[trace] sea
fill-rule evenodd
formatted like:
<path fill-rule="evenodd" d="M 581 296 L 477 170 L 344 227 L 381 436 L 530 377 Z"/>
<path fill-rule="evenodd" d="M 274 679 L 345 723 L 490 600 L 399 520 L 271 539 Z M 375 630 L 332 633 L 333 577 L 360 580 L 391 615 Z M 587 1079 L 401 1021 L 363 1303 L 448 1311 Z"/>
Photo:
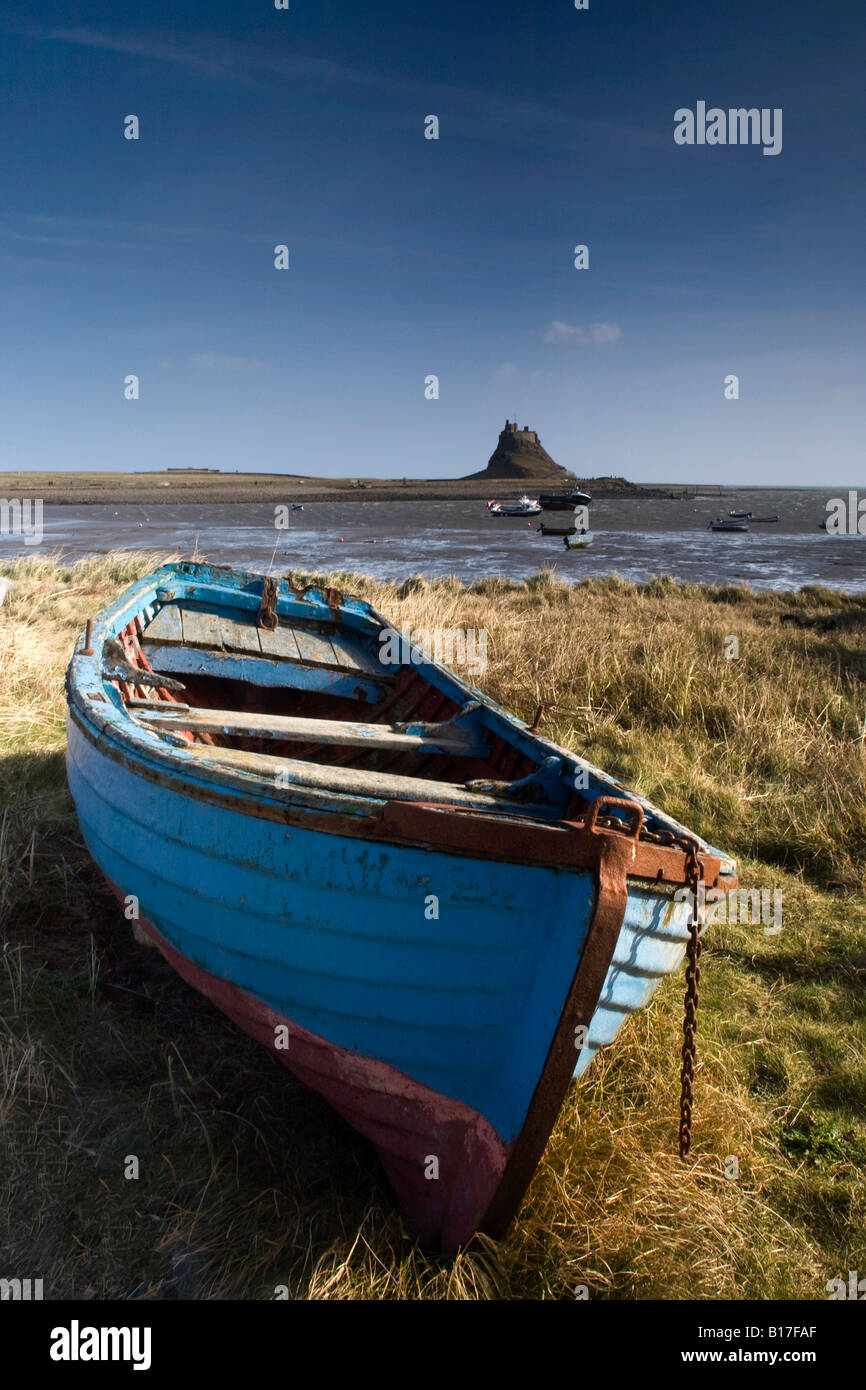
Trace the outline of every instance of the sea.
<path fill-rule="evenodd" d="M 0 533 L 0 561 L 32 553 L 59 553 L 64 561 L 117 549 L 165 551 L 262 572 L 358 572 L 386 581 L 453 575 L 466 583 L 495 574 L 521 580 L 546 568 L 567 581 L 614 574 L 639 583 L 661 575 L 699 583 L 745 583 L 757 589 L 785 590 L 815 584 L 852 592 L 866 589 L 866 534 L 829 534 L 820 528 L 832 496 L 847 498 L 847 491 L 760 488 L 685 499 L 610 498 L 593 501 L 589 508 L 591 547 L 567 552 L 560 538 L 540 535 L 539 517 L 509 518 L 488 515 L 482 500 L 306 502 L 285 529 L 276 529 L 273 504 L 44 505 L 41 545 L 28 544 L 22 536 Z M 710 521 L 733 510 L 780 515 L 777 524 L 750 523 L 747 533 L 719 533 L 707 529 Z M 568 525 L 568 513 L 545 513 L 545 523 Z"/>

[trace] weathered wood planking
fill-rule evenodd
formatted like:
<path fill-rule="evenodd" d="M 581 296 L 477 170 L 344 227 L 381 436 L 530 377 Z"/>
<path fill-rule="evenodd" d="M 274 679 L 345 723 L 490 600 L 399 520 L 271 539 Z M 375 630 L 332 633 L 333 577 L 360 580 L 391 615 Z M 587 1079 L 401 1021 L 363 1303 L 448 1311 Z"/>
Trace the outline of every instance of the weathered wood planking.
<path fill-rule="evenodd" d="M 331 642 L 325 637 L 296 628 L 294 633 L 302 660 L 306 661 L 338 666 L 344 664 L 340 659 Z"/>
<path fill-rule="evenodd" d="M 187 609 L 181 609 L 184 645 L 212 649 L 224 648 L 222 621 L 222 615 Z"/>
<path fill-rule="evenodd" d="M 301 786 L 317 787 L 330 792 L 379 797 L 388 800 L 394 798 L 513 811 L 516 803 L 481 792 L 470 792 L 461 785 L 403 775 L 318 764 L 241 750 L 190 743 L 184 751 L 184 755 L 218 768 L 230 768 L 271 782 L 277 787 L 287 787 L 295 783 Z M 520 814 L 538 813 L 540 808 L 520 804 Z M 495 835 L 495 828 L 491 825 L 491 836 Z"/>
<path fill-rule="evenodd" d="M 485 758 L 489 751 L 482 739 L 451 724 L 442 726 L 430 725 L 424 735 L 412 734 L 390 725 L 207 709 L 193 709 L 182 705 L 166 708 L 137 701 L 133 707 L 137 715 L 153 730 L 186 730 L 233 735 L 244 735 L 300 742 L 429 754 L 442 753 L 457 756 Z"/>
<path fill-rule="evenodd" d="M 221 615 L 220 620 L 222 640 L 222 645 L 226 650 L 243 652 L 257 656 L 262 653 L 258 629 L 251 623 L 238 621 L 225 615 Z"/>
<path fill-rule="evenodd" d="M 162 607 L 148 625 L 145 631 L 148 640 L 159 643 L 183 645 L 183 633 L 180 608 L 175 604 L 169 604 Z"/>
<path fill-rule="evenodd" d="M 362 672 L 380 679 L 393 673 L 385 671 L 379 662 L 342 634 L 322 632 L 300 622 L 290 623 L 284 619 L 274 631 L 258 627 L 253 616 L 247 620 L 199 607 L 172 604 L 164 606 L 147 626 L 144 639 L 157 645 L 202 648 L 213 651 L 240 652 L 251 655 Z"/>
<path fill-rule="evenodd" d="M 372 675 L 381 675 L 386 672 L 382 663 L 361 651 L 343 636 L 337 633 L 329 634 L 330 642 L 341 664 Z"/>
<path fill-rule="evenodd" d="M 293 630 L 290 626 L 280 625 L 275 630 L 259 629 L 258 634 L 261 646 L 261 650 L 264 655 L 292 661 L 298 661 L 302 659 Z"/>
<path fill-rule="evenodd" d="M 145 640 L 141 648 L 158 672 L 178 676 L 182 681 L 186 675 L 202 675 L 242 681 L 264 689 L 290 689 L 314 692 L 377 704 L 395 683 L 396 675 L 383 669 L 373 677 L 346 666 L 335 670 L 324 665 L 274 659 L 260 654 L 207 650 L 167 644 L 149 643 Z"/>

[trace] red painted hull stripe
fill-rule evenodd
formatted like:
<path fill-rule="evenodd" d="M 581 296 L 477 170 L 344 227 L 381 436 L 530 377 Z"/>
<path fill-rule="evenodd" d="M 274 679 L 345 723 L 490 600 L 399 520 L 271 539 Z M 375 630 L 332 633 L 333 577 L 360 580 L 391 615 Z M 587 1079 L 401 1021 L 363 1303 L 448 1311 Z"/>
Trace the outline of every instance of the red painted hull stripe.
<path fill-rule="evenodd" d="M 237 985 L 213 975 L 184 957 L 143 917 L 139 923 L 179 975 L 202 993 L 244 1031 L 267 1047 L 295 1076 L 325 1097 L 337 1112 L 375 1145 L 390 1181 L 421 1243 L 452 1253 L 470 1239 L 491 1202 L 507 1162 L 509 1147 L 483 1116 L 469 1106 L 434 1091 L 384 1062 L 343 1049 L 278 1013 Z M 279 1028 L 288 1031 L 289 1044 L 286 1050 L 275 1047 Z M 123 901 L 123 893 L 112 883 L 115 893 Z"/>

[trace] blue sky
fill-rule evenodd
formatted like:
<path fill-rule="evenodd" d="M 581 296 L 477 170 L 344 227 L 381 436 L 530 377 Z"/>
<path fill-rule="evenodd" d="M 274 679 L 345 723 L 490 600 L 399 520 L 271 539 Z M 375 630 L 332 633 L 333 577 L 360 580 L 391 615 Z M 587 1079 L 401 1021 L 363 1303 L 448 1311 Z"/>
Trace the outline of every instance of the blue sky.
<path fill-rule="evenodd" d="M 262 1 L 42 6 L 7 0 L 0 25 L 3 179 L 0 188 L 0 469 L 142 469 L 184 465 L 357 476 L 455 477 L 484 466 L 507 414 L 536 429 L 554 458 L 585 477 L 616 473 L 636 480 L 856 486 L 864 480 L 864 163 L 866 19 L 850 0 L 698 6 L 691 0 L 592 0 L 586 12 L 566 0 L 529 4 L 439 0 L 435 6 L 296 0 L 283 12 Z M 783 109 L 783 151 L 772 158 L 754 146 L 681 147 L 674 143 L 674 111 L 697 104 Z M 574 244 L 590 246 L 590 270 L 573 269 Z M 290 246 L 290 270 L 274 270 L 274 245 Z M 140 400 L 123 399 L 126 374 L 140 376 Z M 123 118 L 140 117 L 140 140 L 123 139 Z M 439 116 L 440 140 L 424 140 L 426 115 Z M 740 400 L 724 399 L 724 378 L 739 376 Z M 424 399 L 427 375 L 439 376 L 439 400 Z"/>

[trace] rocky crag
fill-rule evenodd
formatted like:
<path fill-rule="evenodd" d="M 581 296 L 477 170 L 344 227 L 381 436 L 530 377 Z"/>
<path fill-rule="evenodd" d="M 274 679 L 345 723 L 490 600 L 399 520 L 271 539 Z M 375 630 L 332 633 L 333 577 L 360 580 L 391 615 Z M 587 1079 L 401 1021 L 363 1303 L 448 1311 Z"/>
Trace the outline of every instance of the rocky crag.
<path fill-rule="evenodd" d="M 572 473 L 556 463 L 542 446 L 535 431 L 528 428 L 519 429 L 517 423 L 506 420 L 505 428 L 500 434 L 496 448 L 491 456 L 485 469 L 468 476 L 473 479 L 508 479 L 567 484 L 576 480 Z"/>

